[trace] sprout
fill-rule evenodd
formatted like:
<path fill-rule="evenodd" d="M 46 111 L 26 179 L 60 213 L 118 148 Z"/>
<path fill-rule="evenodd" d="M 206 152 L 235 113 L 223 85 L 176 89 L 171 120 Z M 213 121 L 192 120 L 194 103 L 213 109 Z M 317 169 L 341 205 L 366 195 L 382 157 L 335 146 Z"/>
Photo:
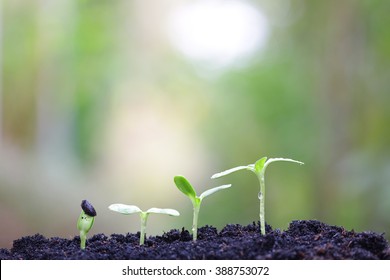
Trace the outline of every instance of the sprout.
<path fill-rule="evenodd" d="M 199 196 L 197 196 L 195 191 L 191 184 L 189 183 L 187 179 L 182 176 L 175 176 L 174 181 L 178 189 L 182 192 L 187 196 L 189 197 L 193 205 L 193 224 L 192 228 L 193 236 L 193 240 L 196 241 L 197 239 L 197 225 L 199 212 L 201 203 L 204 198 L 220 190 L 225 189 L 231 187 L 231 185 L 224 185 L 207 190 L 204 192 Z"/>
<path fill-rule="evenodd" d="M 227 175 L 236 171 L 245 169 L 254 172 L 257 176 L 260 183 L 260 191 L 258 195 L 260 202 L 260 215 L 259 213 L 260 221 L 260 226 L 261 234 L 265 235 L 265 209 L 264 205 L 265 197 L 265 171 L 267 167 L 271 162 L 280 161 L 285 161 L 294 162 L 300 164 L 305 164 L 302 162 L 290 159 L 282 158 L 271 158 L 267 160 L 267 157 L 263 157 L 252 164 L 245 166 L 241 166 L 235 167 L 225 171 L 215 174 L 210 178 L 215 179 Z"/>
<path fill-rule="evenodd" d="M 113 211 L 118 212 L 122 214 L 127 215 L 135 213 L 139 213 L 140 215 L 141 220 L 140 245 L 143 245 L 144 243 L 145 238 L 147 221 L 149 214 L 153 213 L 158 214 L 164 214 L 172 216 L 180 216 L 179 212 L 173 209 L 169 209 L 151 208 L 144 212 L 139 208 L 138 207 L 133 205 L 117 204 L 113 204 L 108 207 L 108 208 Z"/>
<path fill-rule="evenodd" d="M 82 210 L 77 223 L 77 227 L 80 232 L 80 247 L 81 249 L 85 249 L 87 234 L 92 227 L 94 222 L 94 217 L 97 215 L 95 210 L 91 203 L 90 203 L 86 200 L 82 200 L 81 206 Z"/>

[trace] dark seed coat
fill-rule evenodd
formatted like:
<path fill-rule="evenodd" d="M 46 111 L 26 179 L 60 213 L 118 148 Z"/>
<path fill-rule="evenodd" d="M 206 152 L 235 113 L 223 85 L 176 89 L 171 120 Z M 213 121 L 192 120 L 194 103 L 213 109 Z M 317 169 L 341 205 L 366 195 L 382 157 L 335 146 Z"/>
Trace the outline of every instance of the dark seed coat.
<path fill-rule="evenodd" d="M 82 209 L 85 213 L 86 214 L 92 217 L 96 216 L 97 215 L 96 211 L 92 205 L 91 203 L 86 200 L 82 200 L 81 207 Z"/>

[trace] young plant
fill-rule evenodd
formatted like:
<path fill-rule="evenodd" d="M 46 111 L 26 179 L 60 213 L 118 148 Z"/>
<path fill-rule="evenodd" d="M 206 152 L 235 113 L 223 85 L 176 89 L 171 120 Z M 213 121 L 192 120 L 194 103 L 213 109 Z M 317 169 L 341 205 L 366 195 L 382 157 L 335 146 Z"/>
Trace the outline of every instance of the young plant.
<path fill-rule="evenodd" d="M 193 236 L 193 240 L 196 241 L 197 239 L 197 229 L 198 217 L 201 203 L 204 198 L 220 190 L 225 189 L 231 187 L 231 185 L 224 185 L 207 190 L 204 192 L 199 196 L 197 196 L 196 192 L 192 186 L 185 177 L 181 176 L 175 176 L 174 181 L 178 189 L 188 197 L 191 201 L 193 205 L 193 224 L 192 228 Z"/>
<path fill-rule="evenodd" d="M 235 167 L 219 173 L 215 174 L 211 177 L 213 179 L 221 177 L 229 174 L 239 170 L 250 170 L 256 174 L 260 184 L 260 191 L 258 196 L 260 203 L 260 211 L 259 215 L 260 219 L 260 226 L 261 234 L 265 236 L 265 205 L 264 207 L 265 201 L 265 171 L 268 165 L 273 162 L 280 161 L 285 161 L 292 162 L 300 164 L 305 164 L 302 162 L 290 159 L 282 158 L 271 158 L 267 160 L 267 157 L 263 157 L 255 162 L 254 164 L 250 164 L 246 166 L 241 166 Z"/>
<path fill-rule="evenodd" d="M 172 216 L 180 216 L 179 212 L 173 209 L 169 209 L 151 208 L 146 211 L 142 211 L 141 209 L 136 206 L 132 205 L 118 204 L 113 204 L 108 207 L 111 210 L 122 214 L 127 215 L 135 213 L 139 213 L 140 215 L 141 222 L 140 243 L 138 244 L 142 245 L 144 244 L 146 229 L 147 221 L 149 214 L 153 213 L 158 214 L 164 214 Z"/>
<path fill-rule="evenodd" d="M 77 227 L 80 233 L 80 247 L 81 249 L 85 249 L 86 244 L 87 234 L 92 227 L 94 222 L 94 218 L 97 214 L 94 208 L 91 203 L 86 200 L 82 200 L 81 206 L 82 210 L 77 223 Z"/>

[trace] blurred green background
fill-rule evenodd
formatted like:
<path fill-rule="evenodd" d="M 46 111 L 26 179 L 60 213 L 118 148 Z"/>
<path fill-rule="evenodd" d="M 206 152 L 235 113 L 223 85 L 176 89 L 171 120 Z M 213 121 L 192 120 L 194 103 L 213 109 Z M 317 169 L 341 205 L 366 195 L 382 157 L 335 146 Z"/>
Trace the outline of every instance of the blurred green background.
<path fill-rule="evenodd" d="M 298 0 L 229 1 L 141 0 L 1 0 L 0 8 L 0 248 L 10 248 L 14 239 L 37 233 L 68 238 L 78 235 L 76 225 L 82 199 L 88 199 L 96 208 L 98 215 L 90 235 L 135 232 L 140 229 L 137 215 L 123 216 L 106 209 L 112 203 L 134 204 L 145 210 L 151 207 L 174 208 L 181 212 L 181 217 L 151 216 L 148 223 L 148 234 L 160 234 L 172 228 L 191 228 L 192 208 L 190 201 L 175 188 L 173 177 L 179 174 L 186 176 L 199 192 L 228 182 L 234 187 L 205 199 L 201 207 L 199 226 L 210 224 L 220 229 L 228 223 L 246 224 L 258 220 L 257 177 L 249 171 L 241 171 L 217 180 L 209 180 L 212 174 L 235 166 L 253 163 L 260 157 L 287 157 L 305 162 L 304 166 L 288 163 L 274 163 L 267 169 L 266 221 L 274 228 L 286 229 L 292 220 L 313 219 L 359 231 L 370 230 L 390 235 L 390 16 L 390 1 L 372 0 L 320 1 Z"/>

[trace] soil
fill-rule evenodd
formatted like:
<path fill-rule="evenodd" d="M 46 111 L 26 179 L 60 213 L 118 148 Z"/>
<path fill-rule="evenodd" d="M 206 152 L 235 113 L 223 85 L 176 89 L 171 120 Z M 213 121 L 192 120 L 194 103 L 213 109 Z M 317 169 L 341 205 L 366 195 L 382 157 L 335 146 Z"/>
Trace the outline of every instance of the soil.
<path fill-rule="evenodd" d="M 371 232 L 356 233 L 337 226 L 331 226 L 315 220 L 305 220 L 303 221 L 292 221 L 287 231 L 274 230 L 268 225 L 266 229 L 268 234 L 261 236 L 258 222 L 246 226 L 236 225 L 228 225 L 218 232 L 216 228 L 209 226 L 199 228 L 197 241 L 193 242 L 190 233 L 183 228 L 182 230 L 175 229 L 165 233 L 161 236 L 151 236 L 146 239 L 143 246 L 139 246 L 139 234 L 113 234 L 109 236 L 102 234 L 95 235 L 88 239 L 85 251 L 79 248 L 80 240 L 78 236 L 71 239 L 65 239 L 56 237 L 47 238 L 39 234 L 15 240 L 11 249 L 0 249 L 0 259 L 35 259 L 68 259 L 72 260 L 85 259 L 102 260 L 115 259 L 119 260 L 132 259 L 141 259 L 145 260 L 158 259 L 182 260 L 203 259 L 304 259 L 385 259 L 390 260 L 390 248 L 389 243 L 382 234 Z"/>

